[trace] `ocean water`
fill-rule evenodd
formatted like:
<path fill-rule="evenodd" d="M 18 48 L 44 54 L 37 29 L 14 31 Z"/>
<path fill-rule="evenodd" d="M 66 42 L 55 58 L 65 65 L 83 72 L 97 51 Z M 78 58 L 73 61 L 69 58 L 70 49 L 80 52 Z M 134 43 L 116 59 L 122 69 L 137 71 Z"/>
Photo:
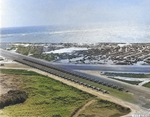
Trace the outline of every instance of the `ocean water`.
<path fill-rule="evenodd" d="M 33 27 L 27 27 L 7 28 L 2 28 L 1 31 L 1 35 L 0 40 L 1 38 L 1 43 L 13 43 L 17 42 L 34 43 L 88 43 L 107 42 L 127 43 L 150 43 L 150 26 L 119 26 L 107 27 L 103 26 L 85 27 L 75 27 L 55 26 L 35 26 Z"/>

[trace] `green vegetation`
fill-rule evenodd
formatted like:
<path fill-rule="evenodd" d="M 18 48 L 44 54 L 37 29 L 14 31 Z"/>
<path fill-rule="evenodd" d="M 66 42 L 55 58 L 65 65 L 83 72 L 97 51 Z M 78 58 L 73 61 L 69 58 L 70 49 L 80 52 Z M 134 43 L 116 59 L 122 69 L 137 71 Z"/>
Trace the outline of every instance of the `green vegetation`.
<path fill-rule="evenodd" d="M 17 48 L 16 52 L 24 55 L 34 54 L 38 54 L 41 55 L 43 51 L 43 47 L 41 46 L 36 46 L 32 45 L 31 47 L 31 45 L 27 46 L 19 45 L 11 45 L 13 46 L 9 49 L 6 49 L 10 51 L 11 50 L 15 50 Z"/>
<path fill-rule="evenodd" d="M 28 47 L 25 46 L 19 45 L 15 47 L 14 46 L 10 49 L 8 50 L 16 49 L 17 47 L 17 51 L 15 52 L 25 55 L 29 55 L 36 58 L 43 59 L 49 61 L 57 60 L 62 59 L 70 59 L 78 57 L 77 55 L 72 55 L 65 53 L 55 53 L 43 54 L 43 52 L 42 54 L 43 50 L 42 46 L 26 46 Z"/>
<path fill-rule="evenodd" d="M 129 110 L 131 109 L 126 108 L 108 101 L 100 100 L 96 99 L 96 97 L 90 94 L 83 91 L 67 85 L 61 82 L 60 82 L 48 77 L 31 71 L 21 70 L 1 69 L 1 73 L 9 74 L 11 75 L 15 75 L 13 81 L 21 83 L 18 85 L 18 89 L 24 91 L 28 94 L 28 97 L 26 101 L 22 104 L 5 107 L 3 110 L 7 115 L 11 117 L 26 116 L 37 116 L 58 117 L 69 117 L 89 101 L 94 99 L 98 100 L 95 106 L 93 103 L 92 105 L 96 111 L 97 112 L 106 112 L 105 114 L 106 114 L 113 117 L 113 114 L 115 117 L 126 114 L 131 111 Z M 127 93 L 123 92 L 122 93 L 116 90 L 114 91 L 117 91 L 112 93 L 112 94 L 117 93 L 121 93 L 118 95 L 122 94 L 124 96 L 128 96 L 130 97 Z M 103 113 L 101 117 L 107 117 Z"/>
<path fill-rule="evenodd" d="M 137 85 L 143 81 L 131 81 L 125 80 L 114 78 L 113 79 L 124 82 L 135 85 Z"/>
<path fill-rule="evenodd" d="M 111 93 L 108 95 L 111 95 L 117 98 L 119 98 L 126 101 L 133 102 L 133 104 L 135 100 L 133 96 L 134 95 L 132 95 L 128 93 L 123 91 L 119 91 L 119 90 L 108 87 L 101 84 L 95 83 L 88 80 L 82 79 L 81 78 L 81 82 L 82 82 L 95 86 L 99 88 L 101 88 L 105 90 L 107 90 Z"/>
<path fill-rule="evenodd" d="M 50 78 L 31 71 L 21 70 L 8 70 L 8 71 L 5 69 L 1 70 L 2 73 L 6 73 L 18 75 L 18 77 L 16 77 L 15 81 L 20 81 L 16 79 L 21 79 L 22 81 L 19 87 L 22 90 L 28 93 L 28 98 L 24 103 L 24 104 L 6 107 L 2 110 L 9 115 L 8 116 L 16 117 L 21 116 L 45 116 L 52 117 L 58 115 L 60 115 L 62 117 L 68 117 L 79 107 L 83 105 L 96 96 L 94 96 L 92 95 L 77 89 L 71 86 L 69 86 L 65 84 Z M 21 75 L 24 74 L 26 75 Z M 27 73 L 28 71 L 28 75 Z"/>
<path fill-rule="evenodd" d="M 16 52 L 24 55 L 35 54 L 42 54 L 42 52 L 43 48 L 39 46 L 26 46 L 28 47 L 20 45 L 19 45 L 15 48 L 17 48 L 17 51 Z"/>
<path fill-rule="evenodd" d="M 120 117 L 120 116 L 128 114 L 130 111 L 130 109 L 128 108 L 121 107 L 121 106 L 111 102 L 104 100 L 98 99 L 97 101 L 91 104 L 87 107 L 86 108 L 86 109 L 82 111 L 79 115 L 79 117 L 104 117 L 102 116 L 107 117 Z"/>
<path fill-rule="evenodd" d="M 30 55 L 33 57 L 46 60 L 49 61 L 55 60 L 55 57 L 59 55 L 57 54 L 49 53 L 51 54 L 36 54 Z"/>
<path fill-rule="evenodd" d="M 66 53 L 51 53 L 47 54 L 36 54 L 30 55 L 33 57 L 46 60 L 49 61 L 57 60 L 62 59 L 70 59 L 78 57 L 79 56 L 71 55 L 70 55 Z"/>
<path fill-rule="evenodd" d="M 133 102 L 134 100 L 134 99 L 133 95 L 129 94 L 125 92 L 119 91 L 116 89 L 111 88 L 103 85 L 92 82 L 88 80 L 82 79 L 80 79 L 80 81 L 94 86 L 101 88 L 105 90 L 108 90 L 110 92 L 110 96 L 111 95 L 118 98 L 122 99 L 126 101 Z M 29 75 L 35 75 L 33 74 L 37 75 L 41 75 L 39 74 L 31 71 L 19 70 L 14 72 L 13 70 L 8 70 L 2 69 L 2 72 L 7 74 L 26 75 L 26 74 Z"/>
<path fill-rule="evenodd" d="M 20 75 L 28 75 L 29 76 L 36 75 L 39 76 L 37 75 L 44 76 L 42 75 L 32 71 L 23 70 L 19 70 L 7 69 L 0 69 L 1 72 L 5 74 L 9 74 Z"/>
<path fill-rule="evenodd" d="M 9 52 L 11 50 L 15 50 L 17 48 L 12 45 L 12 47 L 7 49 Z"/>
<path fill-rule="evenodd" d="M 150 88 L 150 82 L 146 83 L 142 86 L 149 88 Z"/>
<path fill-rule="evenodd" d="M 111 76 L 116 76 L 125 77 L 138 78 L 150 78 L 150 74 L 142 74 L 128 73 L 115 73 L 105 72 L 104 75 Z"/>

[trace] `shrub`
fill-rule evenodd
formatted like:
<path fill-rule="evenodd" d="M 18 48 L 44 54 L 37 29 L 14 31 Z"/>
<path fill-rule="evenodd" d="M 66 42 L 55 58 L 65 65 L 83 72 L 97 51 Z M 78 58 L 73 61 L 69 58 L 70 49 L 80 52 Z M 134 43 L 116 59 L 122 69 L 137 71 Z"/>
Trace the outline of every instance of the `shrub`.
<path fill-rule="evenodd" d="M 6 106 L 12 105 L 20 103 L 23 103 L 28 97 L 28 96 L 25 91 L 13 90 L 8 91 L 7 93 L 0 96 L 0 108 L 4 108 Z"/>

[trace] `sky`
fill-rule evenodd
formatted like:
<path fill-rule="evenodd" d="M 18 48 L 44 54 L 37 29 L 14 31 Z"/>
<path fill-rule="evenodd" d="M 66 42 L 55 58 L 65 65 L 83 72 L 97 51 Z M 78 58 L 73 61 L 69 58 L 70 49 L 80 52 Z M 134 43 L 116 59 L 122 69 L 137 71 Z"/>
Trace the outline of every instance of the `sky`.
<path fill-rule="evenodd" d="M 112 25 L 117 23 L 120 24 L 143 24 L 150 25 L 150 0 L 0 0 L 0 27 L 12 27 L 31 26 L 52 25 L 86 25 L 105 24 Z"/>

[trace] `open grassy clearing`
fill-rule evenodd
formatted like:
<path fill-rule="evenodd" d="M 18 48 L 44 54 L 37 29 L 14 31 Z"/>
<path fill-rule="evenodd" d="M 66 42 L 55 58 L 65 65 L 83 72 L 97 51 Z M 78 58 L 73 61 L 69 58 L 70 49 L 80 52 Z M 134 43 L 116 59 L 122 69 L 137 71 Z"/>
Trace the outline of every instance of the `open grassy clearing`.
<path fill-rule="evenodd" d="M 16 76 L 14 80 L 15 82 L 19 82 L 18 89 L 24 91 L 28 93 L 28 99 L 22 104 L 5 107 L 3 110 L 7 115 L 11 117 L 26 116 L 39 116 L 58 117 L 69 117 L 76 110 L 84 105 L 89 101 L 96 98 L 92 95 L 88 93 L 82 91 L 71 86 L 69 86 L 61 82 L 55 80 L 48 77 L 31 71 L 21 70 L 1 69 L 2 74 L 3 73 L 12 75 L 15 74 Z M 120 112 L 116 111 L 115 110 L 115 114 L 119 114 Z M 108 108 L 107 110 L 112 110 Z M 109 116 L 113 115 L 111 114 L 111 112 Z M 122 115 L 125 114 L 121 112 L 122 114 Z M 102 104 L 105 105 L 105 103 Z M 122 106 L 119 107 L 122 108 Z M 111 103 L 113 102 L 108 102 Z"/>
<path fill-rule="evenodd" d="M 125 115 L 130 112 L 130 109 L 128 108 L 121 107 L 118 105 L 117 105 L 114 103 L 104 100 L 98 99 L 98 100 L 86 107 L 84 111 L 83 109 L 82 113 L 81 111 L 78 117 L 104 117 L 102 116 L 107 117 L 118 117 L 122 116 L 123 113 Z"/>
<path fill-rule="evenodd" d="M 124 77 L 137 78 L 150 78 L 150 74 L 142 74 L 128 73 L 116 73 L 104 72 L 103 76 L 104 75 L 109 76 L 117 76 Z"/>
<path fill-rule="evenodd" d="M 82 91 L 70 86 L 68 86 L 60 82 L 50 78 L 31 71 L 21 70 L 8 70 L 2 69 L 1 72 L 6 74 L 13 74 L 17 75 L 18 73 L 18 77 L 16 77 L 15 81 L 20 81 L 19 78 L 22 81 L 20 86 L 18 86 L 20 90 L 26 91 L 29 95 L 29 97 L 25 102 L 24 104 L 6 107 L 3 109 L 8 115 L 9 116 L 15 117 L 16 116 L 47 116 L 52 117 L 58 115 L 58 116 L 67 117 L 71 115 L 77 108 L 83 105 L 96 96 L 94 96 L 92 95 Z"/>
<path fill-rule="evenodd" d="M 142 86 L 149 88 L 150 88 L 150 82 L 146 83 Z"/>
<path fill-rule="evenodd" d="M 133 102 L 133 104 L 135 100 L 133 96 L 133 95 L 126 93 L 128 92 L 119 91 L 116 89 L 115 89 L 105 86 L 104 85 L 89 81 L 90 80 L 84 80 L 86 79 L 77 78 L 79 79 L 75 79 L 80 81 L 86 83 L 90 85 L 97 86 L 95 87 L 101 88 L 105 90 L 107 90 L 111 93 L 108 95 L 111 95 L 118 98 L 122 99 L 126 101 Z M 13 74 L 17 73 L 20 74 L 29 74 L 29 72 L 27 71 L 22 70 L 21 72 L 13 72 Z M 11 70 L 3 70 L 3 73 L 7 73 L 8 74 L 12 73 Z M 36 74 L 35 75 L 38 73 L 32 72 L 30 70 L 30 74 L 32 75 Z"/>

